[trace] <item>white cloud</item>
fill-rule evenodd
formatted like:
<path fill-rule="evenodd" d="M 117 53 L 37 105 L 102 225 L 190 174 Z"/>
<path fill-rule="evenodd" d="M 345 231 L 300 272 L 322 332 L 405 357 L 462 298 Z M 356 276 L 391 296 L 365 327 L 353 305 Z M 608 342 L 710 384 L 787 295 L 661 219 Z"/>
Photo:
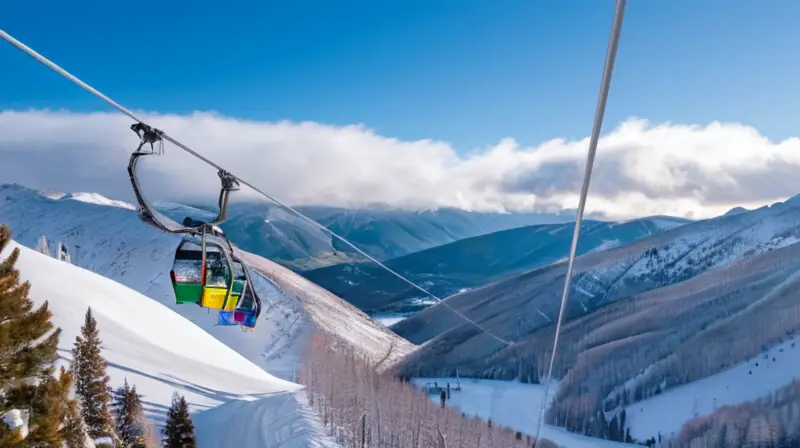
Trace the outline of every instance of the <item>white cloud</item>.
<path fill-rule="evenodd" d="M 219 164 L 290 204 L 323 204 L 353 207 L 382 203 L 404 208 L 455 207 L 471 210 L 555 210 L 576 207 L 589 137 L 578 141 L 551 140 L 536 147 L 520 147 L 513 139 L 505 139 L 494 146 L 461 156 L 446 143 L 432 140 L 406 141 L 383 137 L 363 126 L 336 127 L 317 123 L 265 122 L 245 121 L 208 113 L 196 113 L 186 116 L 145 114 L 145 119 Z M 712 123 L 706 126 L 666 124 L 653 125 L 644 120 L 630 119 L 606 134 L 600 141 L 587 211 L 617 218 L 661 214 L 699 218 L 720 214 L 737 205 L 752 207 L 783 199 L 800 191 L 800 141 L 796 137 L 774 144 L 752 128 L 737 124 Z M 131 120 L 118 114 L 31 110 L 0 112 L 0 182 L 17 182 L 30 187 L 74 191 L 94 191 L 113 198 L 132 200 L 126 169 L 128 157 L 139 141 L 129 127 Z M 165 156 L 148 158 L 142 165 L 149 195 L 159 198 L 213 197 L 219 185 L 214 170 L 167 143 Z"/>

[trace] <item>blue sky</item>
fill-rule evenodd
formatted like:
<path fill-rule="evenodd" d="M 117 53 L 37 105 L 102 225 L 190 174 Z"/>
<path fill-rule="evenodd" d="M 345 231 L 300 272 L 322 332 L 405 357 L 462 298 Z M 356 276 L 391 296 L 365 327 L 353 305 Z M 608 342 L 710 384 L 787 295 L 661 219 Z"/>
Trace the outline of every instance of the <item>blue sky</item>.
<path fill-rule="evenodd" d="M 47 1 L 2 2 L 0 27 L 131 108 L 181 113 L 197 110 L 215 110 L 226 115 L 257 120 L 310 120 L 331 124 L 363 123 L 385 136 L 406 139 L 430 138 L 452 142 L 459 151 L 496 144 L 502 137 L 513 137 L 525 145 L 556 137 L 584 137 L 589 133 L 614 4 L 613 0 L 403 1 L 237 1 Z M 631 0 L 628 5 L 605 129 L 632 115 L 655 121 L 704 124 L 712 120 L 737 121 L 752 125 L 773 140 L 796 134 L 800 86 L 797 82 L 800 3 L 788 0 L 754 1 L 722 0 Z M 0 109 L 65 108 L 78 111 L 107 110 L 103 104 L 3 42 L 0 46 Z"/>

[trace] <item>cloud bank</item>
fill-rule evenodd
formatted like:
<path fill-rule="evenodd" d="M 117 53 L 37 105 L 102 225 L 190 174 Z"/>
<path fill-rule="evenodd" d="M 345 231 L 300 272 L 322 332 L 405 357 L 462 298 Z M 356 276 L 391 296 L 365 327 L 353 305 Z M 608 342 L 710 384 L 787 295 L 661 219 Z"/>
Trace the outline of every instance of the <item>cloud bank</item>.
<path fill-rule="evenodd" d="M 145 120 L 283 201 L 296 205 L 322 204 L 353 208 L 382 204 L 407 209 L 453 207 L 476 211 L 553 211 L 576 208 L 589 137 L 574 141 L 554 139 L 533 147 L 522 147 L 511 138 L 461 156 L 448 143 L 434 140 L 406 141 L 384 137 L 361 125 L 339 127 L 315 123 L 245 121 L 210 113 L 183 115 L 143 114 Z M 745 125 L 715 122 L 708 125 L 653 124 L 641 119 L 629 119 L 601 137 L 586 211 L 616 219 L 658 214 L 698 218 L 716 216 L 735 206 L 755 207 L 777 201 L 800 192 L 800 141 L 797 137 L 775 143 Z M 0 112 L 0 183 L 16 182 L 30 187 L 69 191 L 92 191 L 117 199 L 132 201 L 126 166 L 139 140 L 129 128 L 131 120 L 119 114 L 32 110 Z M 140 165 L 148 194 L 156 199 L 214 199 L 219 184 L 214 170 L 167 143 L 165 156 L 148 158 Z"/>

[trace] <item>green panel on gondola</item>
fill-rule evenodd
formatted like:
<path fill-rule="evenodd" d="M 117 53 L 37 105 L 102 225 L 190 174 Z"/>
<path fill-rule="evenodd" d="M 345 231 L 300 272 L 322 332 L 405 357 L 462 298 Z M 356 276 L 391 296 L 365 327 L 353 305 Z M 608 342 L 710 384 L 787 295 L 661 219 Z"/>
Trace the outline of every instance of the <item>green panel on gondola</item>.
<path fill-rule="evenodd" d="M 176 283 L 173 285 L 177 304 L 190 303 L 197 304 L 201 301 L 203 293 L 203 288 L 202 284 L 186 284 Z"/>
<path fill-rule="evenodd" d="M 232 293 L 238 295 L 236 296 L 241 295 L 241 294 L 244 290 L 245 285 L 247 281 L 241 280 L 234 280 L 232 286 Z"/>

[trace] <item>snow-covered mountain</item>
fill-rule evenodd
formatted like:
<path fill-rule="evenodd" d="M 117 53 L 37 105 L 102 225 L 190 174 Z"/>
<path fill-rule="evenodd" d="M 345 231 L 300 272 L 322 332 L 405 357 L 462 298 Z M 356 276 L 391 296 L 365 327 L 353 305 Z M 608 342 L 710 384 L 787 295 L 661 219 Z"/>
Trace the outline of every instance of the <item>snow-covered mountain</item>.
<path fill-rule="evenodd" d="M 576 431 L 608 436 L 606 422 L 619 417 L 623 408 L 631 412 L 638 402 L 716 374 L 781 343 L 800 329 L 800 244 L 800 205 L 792 200 L 766 207 L 685 225 L 618 248 L 584 255 L 576 260 L 573 288 L 567 307 L 567 320 L 562 331 L 555 373 L 562 380 L 549 421 Z M 412 342 L 424 345 L 407 359 L 406 370 L 429 376 L 451 374 L 457 364 L 461 374 L 487 378 L 537 380 L 546 370 L 566 267 L 563 261 L 448 298 L 448 303 L 496 334 L 517 343 L 506 347 L 477 330 L 440 305 L 432 306 L 391 327 Z M 772 384 L 773 390 L 786 384 Z"/>
<path fill-rule="evenodd" d="M 638 293 L 685 281 L 714 268 L 723 267 L 740 258 L 774 250 L 800 241 L 800 205 L 791 200 L 752 211 L 694 222 L 609 250 L 584 254 L 576 259 L 568 316 L 574 318 L 599 307 Z M 460 309 L 475 319 L 499 326 L 500 336 L 514 340 L 523 337 L 539 327 L 547 326 L 556 316 L 566 268 L 566 259 L 478 288 L 448 298 L 448 305 Z M 462 326 L 470 326 L 459 319 L 445 317 L 451 315 L 444 306 L 436 305 L 394 325 L 395 330 L 414 343 L 422 343 L 434 337 L 442 337 Z M 529 315 L 512 326 L 505 313 Z M 438 325 L 425 325 L 421 323 L 435 320 Z"/>
<path fill-rule="evenodd" d="M 350 209 L 322 206 L 298 206 L 298 210 L 335 232 L 346 237 L 372 256 L 382 260 L 397 257 L 462 239 L 502 230 L 536 224 L 567 222 L 574 218 L 574 212 L 548 213 L 486 213 L 447 209 L 416 211 L 406 211 L 377 206 L 369 209 Z M 275 205 L 261 202 L 233 202 L 229 208 L 229 218 L 221 227 L 243 249 L 273 260 L 298 272 L 355 260 L 364 259 L 349 247 L 302 219 Z M 200 217 L 213 216 L 217 204 L 186 204 L 163 202 L 156 204 L 160 211 L 168 216 L 182 220 L 186 216 Z M 41 190 L 40 194 L 53 199 L 67 198 L 88 203 L 134 209 L 134 205 L 123 201 L 107 198 L 97 193 L 66 193 Z"/>
<path fill-rule="evenodd" d="M 75 337 L 79 335 L 86 311 L 90 306 L 97 321 L 112 387 L 119 387 L 126 380 L 138 388 L 148 418 L 162 425 L 173 391 L 185 396 L 195 414 L 199 447 L 221 447 L 217 433 L 230 437 L 231 421 L 249 422 L 248 430 L 238 432 L 237 446 L 246 448 L 281 446 L 302 448 L 310 446 L 338 446 L 325 436 L 306 404 L 297 384 L 274 377 L 167 307 L 131 289 L 104 277 L 39 253 L 12 242 L 0 256 L 4 259 L 15 248 L 20 248 L 21 253 L 16 266 L 20 271 L 22 281 L 29 281 L 31 285 L 29 296 L 37 306 L 48 300 L 54 326 L 62 329 L 58 348 L 60 365 L 68 366 Z M 255 409 L 262 415 L 268 412 L 275 418 L 256 420 L 250 411 Z"/>
<path fill-rule="evenodd" d="M 558 224 L 547 224 L 521 227 L 464 239 L 386 261 L 387 266 L 421 285 L 439 297 L 445 297 L 465 289 L 478 286 L 558 260 L 568 255 L 575 222 Z M 380 311 L 405 311 L 411 302 L 417 302 L 426 296 L 373 263 L 347 263 L 304 272 L 303 276 L 324 287 L 362 309 Z M 629 243 L 660 232 L 678 227 L 691 221 L 670 217 L 650 217 L 622 222 L 584 221 L 578 254 L 608 249 Z"/>
<path fill-rule="evenodd" d="M 216 313 L 196 306 L 175 304 L 169 276 L 174 252 L 181 237 L 161 232 L 141 221 L 134 211 L 124 207 L 103 205 L 73 199 L 68 195 L 56 200 L 19 185 L 2 185 L 0 189 L 0 221 L 11 228 L 15 241 L 32 248 L 43 234 L 51 243 L 62 242 L 71 254 L 72 263 L 114 280 L 163 304 L 196 324 L 201 328 L 248 359 L 280 378 L 290 379 L 307 337 L 316 327 L 352 344 L 367 356 L 380 359 L 392 348 L 393 356 L 399 356 L 411 350 L 412 346 L 347 303 L 288 270 L 253 254 L 243 253 L 254 270 L 254 282 L 265 307 L 254 332 L 246 333 L 232 327 L 218 326 Z"/>
<path fill-rule="evenodd" d="M 770 384 L 748 394 L 723 392 L 722 385 L 742 384 L 743 366 L 756 370 L 755 361 L 767 351 L 780 363 L 794 352 L 784 347 L 800 323 L 800 246 L 794 243 L 800 235 L 800 204 L 789 202 L 681 226 L 629 244 L 582 255 L 576 265 L 575 285 L 562 335 L 556 371 L 560 381 L 548 420 L 561 427 L 607 437 L 597 422 L 617 422 L 623 410 L 628 414 L 626 426 L 638 440 L 660 430 L 671 431 L 688 418 L 709 412 L 708 397 L 701 394 L 690 415 L 685 402 L 699 386 L 713 392 L 712 405 L 737 404 L 785 387 L 797 364 L 788 359 L 781 374 L 761 378 Z M 559 262 L 451 297 L 447 302 L 502 336 L 518 342 L 504 348 L 438 305 L 419 313 L 394 328 L 423 345 L 417 348 L 378 325 L 351 305 L 289 270 L 250 253 L 240 253 L 256 274 L 256 286 L 266 306 L 255 333 L 244 333 L 233 327 L 216 326 L 216 315 L 198 307 L 174 304 L 168 274 L 177 239 L 142 223 L 130 208 L 89 196 L 44 194 L 17 186 L 1 186 L 0 191 L 0 222 L 9 224 L 16 240 L 32 248 L 42 235 L 65 244 L 75 264 L 92 269 L 156 300 L 176 313 L 192 321 L 209 334 L 272 375 L 270 381 L 291 380 L 307 335 L 319 327 L 376 360 L 391 352 L 413 376 L 452 375 L 457 364 L 462 376 L 533 381 L 541 376 L 553 336 L 553 324 L 565 267 Z M 199 435 L 211 447 L 231 441 L 213 427 L 221 422 L 236 430 L 236 444 L 247 447 L 298 439 L 302 446 L 329 446 L 302 395 L 292 392 L 291 385 L 262 396 L 263 382 L 241 379 L 242 391 L 215 387 L 216 369 L 239 363 L 230 361 L 195 367 L 211 371 L 206 383 L 196 382 L 195 404 L 214 408 L 195 414 Z M 111 336 L 118 357 L 131 366 L 123 375 L 145 372 L 143 382 L 166 398 L 174 388 L 194 386 L 170 382 L 151 371 L 180 373 L 161 366 L 162 359 L 176 359 L 183 346 L 167 345 L 165 355 L 129 354 L 123 338 L 143 347 L 158 341 L 139 341 L 121 330 L 123 336 Z M 100 322 L 101 329 L 135 312 L 108 310 Z M 69 324 L 77 328 L 86 309 L 75 309 Z M 676 418 L 654 422 L 651 417 L 674 409 Z M 246 429 L 279 424 L 253 436 Z M 157 418 L 160 401 L 147 409 Z M 70 265 L 43 257 L 61 267 Z M 136 334 L 149 331 L 136 326 Z M 111 373 L 118 382 L 120 372 Z"/>

